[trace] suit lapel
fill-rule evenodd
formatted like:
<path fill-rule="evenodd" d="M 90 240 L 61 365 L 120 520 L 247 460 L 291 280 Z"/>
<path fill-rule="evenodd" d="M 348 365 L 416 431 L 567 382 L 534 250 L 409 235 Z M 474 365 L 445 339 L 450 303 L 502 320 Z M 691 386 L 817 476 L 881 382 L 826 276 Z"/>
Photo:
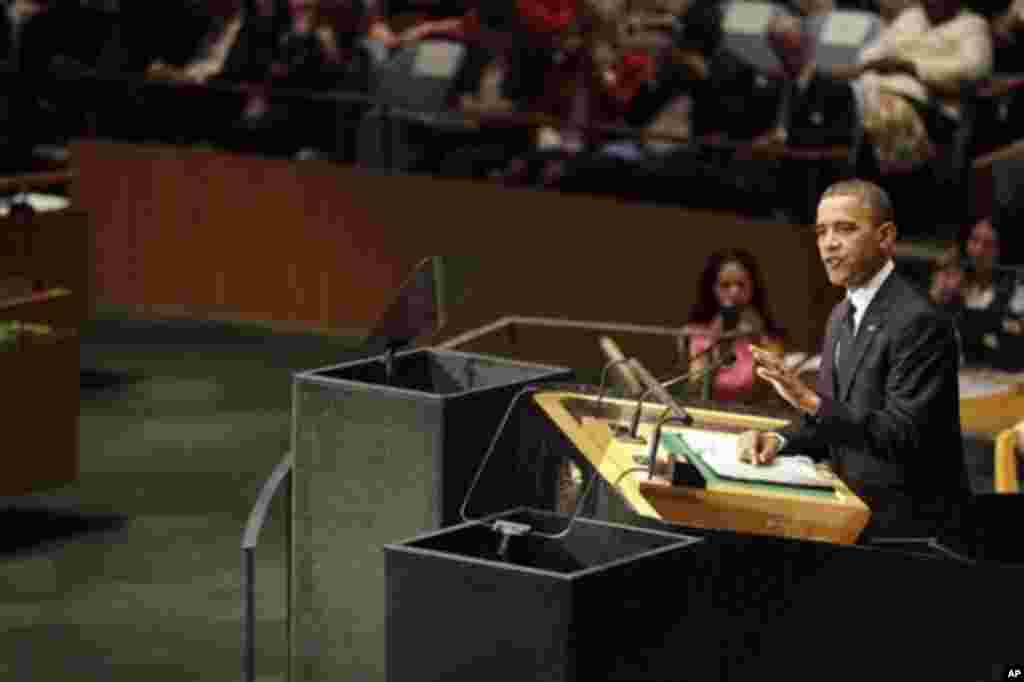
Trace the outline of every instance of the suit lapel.
<path fill-rule="evenodd" d="M 891 273 L 868 306 L 854 337 L 852 353 L 848 357 L 849 367 L 838 373 L 841 380 L 839 399 L 843 401 L 847 400 L 856 375 L 864 358 L 871 347 L 879 331 L 884 325 L 891 305 L 892 291 L 895 279 L 895 273 Z"/>
<path fill-rule="evenodd" d="M 841 311 L 844 303 L 840 303 L 833 309 L 826 327 L 826 333 L 822 353 L 822 369 L 818 374 L 817 389 L 819 393 L 834 398 L 838 393 L 836 389 L 838 382 L 836 375 L 837 369 L 834 364 L 835 352 L 835 347 L 837 339 L 836 328 L 837 321 L 842 317 Z"/>

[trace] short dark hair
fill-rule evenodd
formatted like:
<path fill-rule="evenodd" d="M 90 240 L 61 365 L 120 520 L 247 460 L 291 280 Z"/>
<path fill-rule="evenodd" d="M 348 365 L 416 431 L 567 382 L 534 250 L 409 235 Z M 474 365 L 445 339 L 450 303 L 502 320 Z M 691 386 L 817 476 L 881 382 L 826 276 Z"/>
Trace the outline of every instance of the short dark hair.
<path fill-rule="evenodd" d="M 894 220 L 894 212 L 892 204 L 887 192 L 877 184 L 864 180 L 854 178 L 837 182 L 828 187 L 822 195 L 821 199 L 837 197 L 855 197 L 871 210 L 876 224 L 880 225 Z"/>

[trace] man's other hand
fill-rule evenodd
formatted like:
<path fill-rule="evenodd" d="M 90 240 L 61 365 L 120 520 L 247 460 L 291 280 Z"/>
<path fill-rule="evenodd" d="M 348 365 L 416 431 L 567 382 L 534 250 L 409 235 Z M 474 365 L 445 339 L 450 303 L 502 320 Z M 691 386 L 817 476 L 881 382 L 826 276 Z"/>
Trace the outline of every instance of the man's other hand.
<path fill-rule="evenodd" d="M 756 465 L 764 465 L 771 464 L 776 457 L 780 446 L 780 441 L 778 437 L 770 432 L 756 431 L 746 431 L 740 435 L 737 447 L 737 454 L 740 461 Z"/>
<path fill-rule="evenodd" d="M 802 381 L 794 370 L 786 367 L 779 355 L 752 345 L 751 350 L 757 365 L 756 373 L 761 378 L 769 382 L 780 396 L 794 407 L 808 414 L 816 414 L 820 405 L 820 399 L 816 393 Z"/>

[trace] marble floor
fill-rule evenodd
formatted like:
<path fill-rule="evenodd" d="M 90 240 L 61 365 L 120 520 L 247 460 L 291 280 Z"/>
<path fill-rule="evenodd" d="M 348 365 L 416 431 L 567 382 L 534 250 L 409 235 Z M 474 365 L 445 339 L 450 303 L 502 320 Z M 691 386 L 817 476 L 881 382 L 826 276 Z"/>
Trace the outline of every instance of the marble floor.
<path fill-rule="evenodd" d="M 66 680 L 226 682 L 241 679 L 241 536 L 246 519 L 262 485 L 289 446 L 291 372 L 353 359 L 352 342 L 311 335 L 284 335 L 205 323 L 144 323 L 102 318 L 83 331 L 80 430 L 81 476 L 73 485 L 29 497 L 0 499 L 0 514 L 7 530 L 0 544 L 0 679 L 13 681 Z M 286 666 L 283 498 L 275 501 L 257 552 L 257 680 L 283 680 Z"/>

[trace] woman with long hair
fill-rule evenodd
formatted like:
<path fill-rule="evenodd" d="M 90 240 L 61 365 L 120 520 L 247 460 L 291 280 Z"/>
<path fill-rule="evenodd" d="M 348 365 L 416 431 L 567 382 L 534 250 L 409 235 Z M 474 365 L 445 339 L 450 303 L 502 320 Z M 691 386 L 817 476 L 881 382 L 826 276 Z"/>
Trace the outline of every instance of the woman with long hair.
<path fill-rule="evenodd" d="M 710 362 L 721 363 L 726 348 L 731 348 L 736 356 L 733 362 L 717 369 L 712 396 L 720 400 L 738 400 L 750 397 L 755 388 L 754 360 L 750 348 L 751 344 L 782 353 L 785 334 L 770 313 L 763 281 L 757 261 L 751 253 L 742 249 L 725 249 L 713 253 L 709 258 L 698 280 L 698 297 L 690 312 L 688 322 L 681 337 L 684 346 L 681 350 L 689 360 L 691 371 L 697 373 L 707 369 Z"/>

